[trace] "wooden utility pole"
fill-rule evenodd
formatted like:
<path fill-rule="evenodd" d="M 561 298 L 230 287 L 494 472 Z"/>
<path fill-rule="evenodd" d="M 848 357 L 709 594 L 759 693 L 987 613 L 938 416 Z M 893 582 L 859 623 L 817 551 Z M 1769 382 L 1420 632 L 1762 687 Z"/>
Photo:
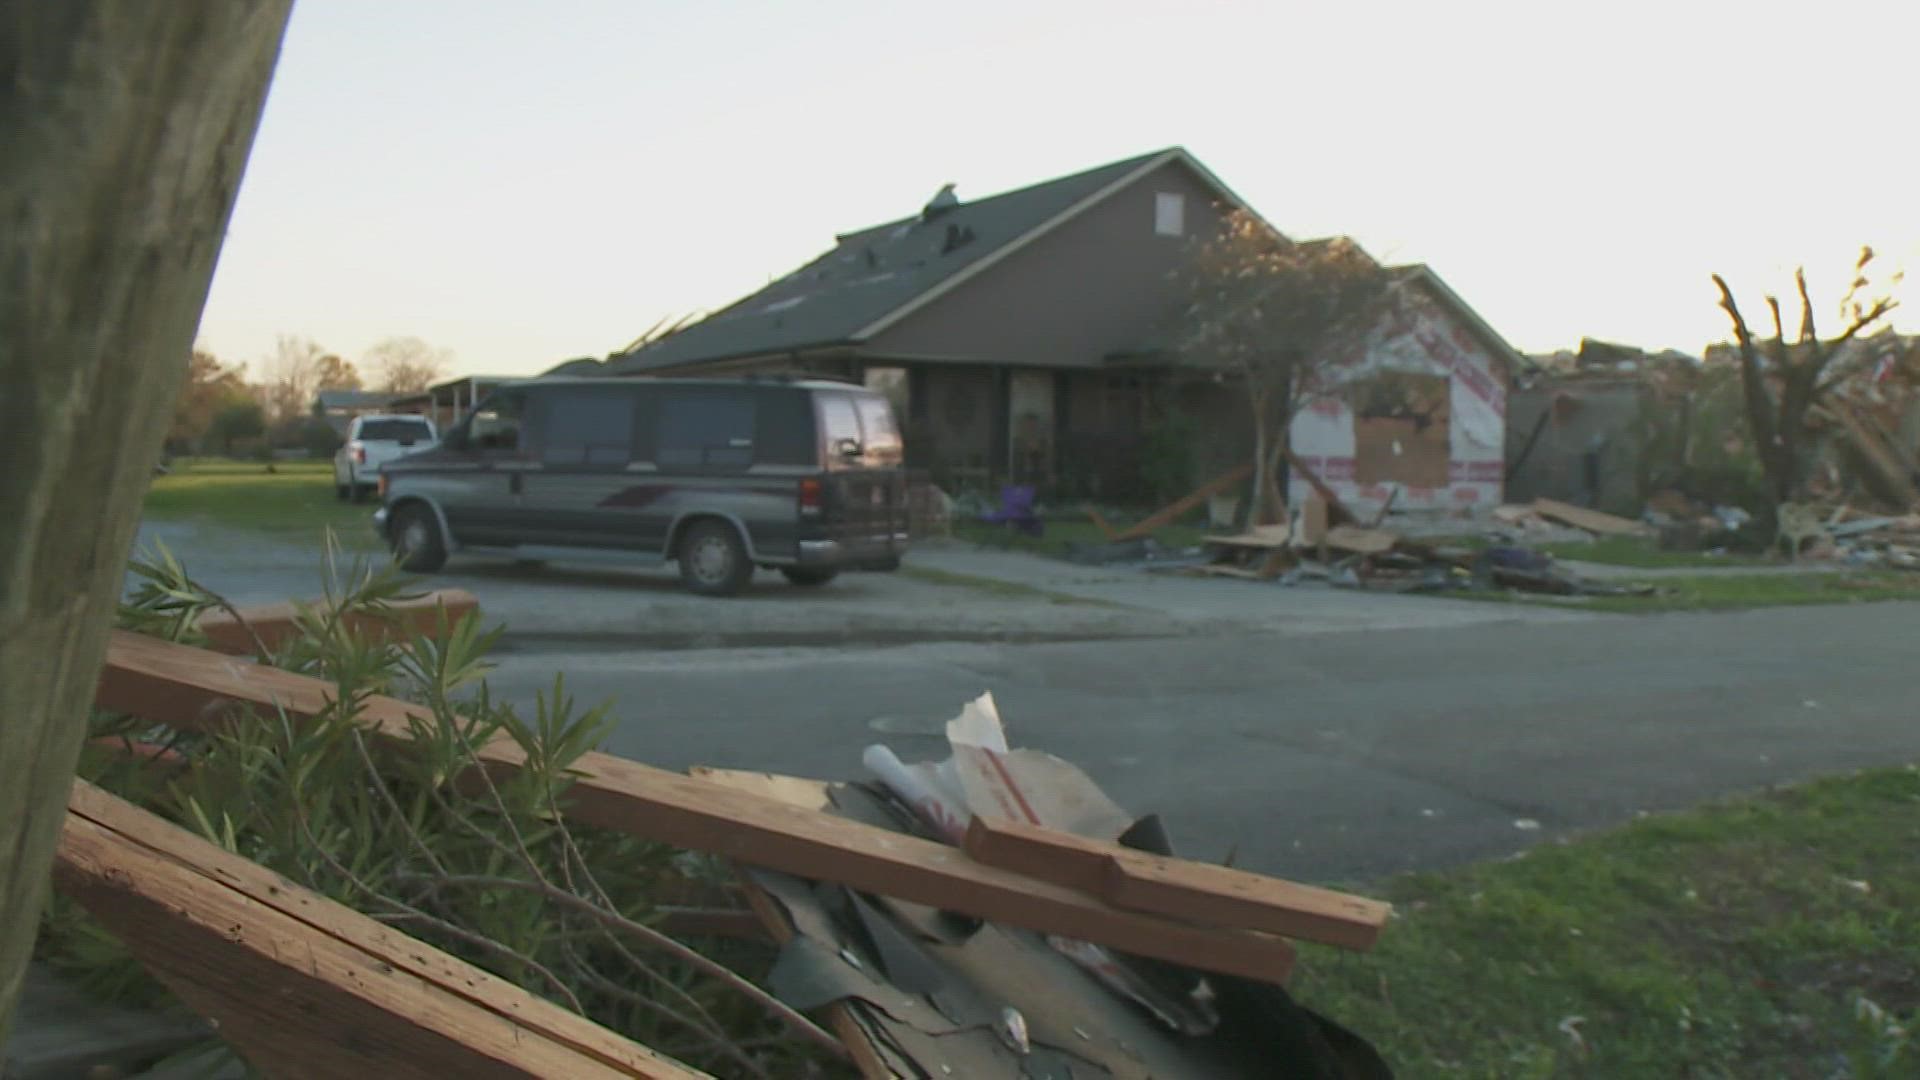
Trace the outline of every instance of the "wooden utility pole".
<path fill-rule="evenodd" d="M 0 271 L 0 657 L 0 1041 L 12 1014 L 34 940 L 73 772 L 141 504 L 178 391 L 288 18 L 291 0 L 5 0 L 0 5 Z"/>

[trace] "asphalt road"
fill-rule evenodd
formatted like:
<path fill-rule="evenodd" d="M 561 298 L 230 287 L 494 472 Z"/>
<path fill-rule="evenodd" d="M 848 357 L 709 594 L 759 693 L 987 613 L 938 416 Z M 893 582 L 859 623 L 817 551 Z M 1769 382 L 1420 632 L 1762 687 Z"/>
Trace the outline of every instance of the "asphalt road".
<path fill-rule="evenodd" d="M 1015 744 L 1045 749 L 1082 766 L 1131 812 L 1161 812 L 1182 852 L 1215 859 L 1235 849 L 1240 866 L 1307 879 L 1344 882 L 1504 855 L 1569 833 L 1821 773 L 1920 760 L 1914 651 L 1920 604 L 1891 603 L 1753 612 L 1284 636 L 1257 634 L 1044 644 L 938 644 L 850 649 L 511 652 L 491 682 L 512 699 L 528 701 L 561 670 L 582 702 L 618 698 L 611 751 L 675 768 L 701 763 L 836 778 L 857 776 L 862 747 L 883 740 L 908 760 L 941 756 L 940 724 L 974 694 L 993 691 Z"/>
<path fill-rule="evenodd" d="M 981 691 L 994 693 L 1013 740 L 1079 763 L 1129 811 L 1162 813 L 1182 851 L 1312 880 L 1351 880 L 1502 855 L 1579 830 L 1835 770 L 1920 760 L 1920 700 L 1914 650 L 1920 603 L 1890 603 L 1704 615 L 1602 616 L 1523 606 L 1163 577 L 962 549 L 925 553 L 946 570 L 1045 590 L 1039 599 L 888 575 L 858 575 L 821 590 L 794 590 L 775 580 L 732 602 L 688 596 L 665 572 L 642 574 L 586 565 L 521 571 L 501 561 L 466 560 L 429 582 L 478 592 L 487 619 L 507 625 L 492 683 L 496 695 L 529 706 L 559 671 L 582 704 L 615 700 L 610 750 L 674 769 L 702 763 L 839 779 L 859 776 L 861 749 L 881 740 L 908 761 L 943 756 L 942 723 Z M 317 594 L 317 550 L 222 530 L 155 524 L 142 533 L 168 542 L 208 584 L 245 603 Z"/>

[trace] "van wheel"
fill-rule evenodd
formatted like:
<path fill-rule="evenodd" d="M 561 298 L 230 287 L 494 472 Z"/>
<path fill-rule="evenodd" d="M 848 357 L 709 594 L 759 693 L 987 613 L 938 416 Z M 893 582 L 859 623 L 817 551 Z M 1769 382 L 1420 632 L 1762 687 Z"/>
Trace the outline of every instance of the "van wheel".
<path fill-rule="evenodd" d="M 832 569 L 795 567 L 785 567 L 780 571 L 792 585 L 803 587 L 815 587 L 822 586 L 832 581 L 839 571 Z"/>
<path fill-rule="evenodd" d="M 432 573 L 443 567 L 447 559 L 445 541 L 435 517 L 427 508 L 417 505 L 402 507 L 396 514 L 391 529 L 392 545 L 396 560 L 403 570 L 418 573 Z"/>
<path fill-rule="evenodd" d="M 348 500 L 350 495 L 350 490 L 348 485 L 335 483 L 336 499 L 343 502 Z"/>
<path fill-rule="evenodd" d="M 704 595 L 729 596 L 739 592 L 749 580 L 753 569 L 743 543 L 731 525 L 717 520 L 695 522 L 688 528 L 679 543 L 677 557 L 682 578 L 688 590 Z"/>

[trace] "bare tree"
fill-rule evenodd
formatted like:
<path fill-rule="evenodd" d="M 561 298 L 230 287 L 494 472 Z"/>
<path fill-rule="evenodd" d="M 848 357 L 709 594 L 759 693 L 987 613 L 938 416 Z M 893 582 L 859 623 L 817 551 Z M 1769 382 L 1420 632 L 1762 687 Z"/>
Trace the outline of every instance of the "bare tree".
<path fill-rule="evenodd" d="M 1234 210 L 1225 216 L 1221 231 L 1198 242 L 1181 272 L 1185 295 L 1180 351 L 1191 363 L 1236 377 L 1243 387 L 1252 415 L 1254 435 L 1253 521 L 1277 521 L 1284 505 L 1277 481 L 1288 446 L 1288 432 L 1299 411 L 1339 389 L 1342 347 L 1357 340 L 1367 327 L 1366 317 L 1387 294 L 1391 276 L 1356 243 L 1345 237 L 1299 244 L 1283 237 L 1250 211 Z"/>
<path fill-rule="evenodd" d="M 381 341 L 368 350 L 363 361 L 366 367 L 379 373 L 379 388 L 390 393 L 417 393 L 427 389 L 446 374 L 452 363 L 452 351 L 434 347 L 416 337 L 393 337 Z"/>
<path fill-rule="evenodd" d="M 1868 274 L 1876 255 L 1870 247 L 1863 247 L 1839 309 L 1845 327 L 1837 337 L 1823 341 L 1819 336 L 1803 267 L 1795 271 L 1795 284 L 1800 306 L 1800 322 L 1795 343 L 1786 340 L 1780 300 L 1771 294 L 1765 297 L 1773 325 L 1772 339 L 1756 340 L 1721 274 L 1712 277 L 1734 330 L 1748 432 L 1764 471 L 1774 507 L 1797 498 L 1805 478 L 1805 448 L 1808 414 L 1849 372 L 1843 360 L 1850 342 L 1882 321 L 1899 305 L 1890 292 L 1903 278 L 1897 271 L 1876 289 Z"/>
<path fill-rule="evenodd" d="M 276 59 L 291 0 L 161 5 L 136 0 L 9 4 L 0 20 L 0 129 L 8 135 L 0 165 L 0 234 L 0 380 L 10 399 L 0 436 L 0 644 L 0 1044 L 21 987 L 48 885 L 50 869 L 143 494 L 187 369 L 185 364 Z"/>
<path fill-rule="evenodd" d="M 263 364 L 265 383 L 265 404 L 269 422 L 277 424 L 306 415 L 309 410 L 323 371 L 323 362 L 329 355 L 325 349 L 310 339 L 292 335 L 280 335 L 277 340 L 275 351 Z"/>
<path fill-rule="evenodd" d="M 336 354 L 329 353 L 319 358 L 316 366 L 315 389 L 360 390 L 363 386 L 363 381 L 355 365 Z"/>

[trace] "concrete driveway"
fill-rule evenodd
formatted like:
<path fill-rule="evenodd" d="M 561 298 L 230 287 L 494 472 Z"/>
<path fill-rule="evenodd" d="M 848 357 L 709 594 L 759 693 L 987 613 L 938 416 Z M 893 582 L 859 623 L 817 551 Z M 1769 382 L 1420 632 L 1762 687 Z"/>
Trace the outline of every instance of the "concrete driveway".
<path fill-rule="evenodd" d="M 846 574 L 822 588 L 793 587 L 777 574 L 761 570 L 743 595 L 719 600 L 686 593 L 672 567 L 640 568 L 618 555 L 583 555 L 570 561 L 531 566 L 496 556 L 456 556 L 444 570 L 423 579 L 428 586 L 465 588 L 479 596 L 487 621 L 506 624 L 508 650 L 565 653 L 572 649 L 646 651 L 754 647 L 883 646 L 933 642 L 1037 642 L 1260 632 L 1311 634 L 1370 629 L 1459 626 L 1512 621 L 1555 623 L 1591 618 L 1563 610 L 1189 578 L 1084 567 L 1022 553 L 988 550 L 950 542 L 915 547 L 902 574 Z M 323 554 L 318 539 L 303 543 L 269 535 L 171 522 L 143 523 L 139 544 L 163 541 L 202 583 L 241 604 L 319 595 Z"/>

